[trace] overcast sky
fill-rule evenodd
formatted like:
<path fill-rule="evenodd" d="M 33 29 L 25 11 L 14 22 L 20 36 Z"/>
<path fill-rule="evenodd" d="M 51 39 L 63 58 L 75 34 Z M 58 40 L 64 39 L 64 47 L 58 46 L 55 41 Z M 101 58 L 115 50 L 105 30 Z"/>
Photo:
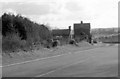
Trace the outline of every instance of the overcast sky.
<path fill-rule="evenodd" d="M 73 23 L 79 23 L 81 20 L 86 23 L 91 23 L 91 27 L 94 28 L 103 28 L 114 27 L 118 27 L 118 1 L 120 0 L 0 0 L 0 10 L 0 15 L 5 12 L 12 12 L 16 14 L 17 13 L 18 15 L 18 13 L 25 16 L 38 23 L 40 23 L 49 24 L 53 29 L 54 27 L 61 28 L 68 28 L 68 26 L 73 26 Z"/>

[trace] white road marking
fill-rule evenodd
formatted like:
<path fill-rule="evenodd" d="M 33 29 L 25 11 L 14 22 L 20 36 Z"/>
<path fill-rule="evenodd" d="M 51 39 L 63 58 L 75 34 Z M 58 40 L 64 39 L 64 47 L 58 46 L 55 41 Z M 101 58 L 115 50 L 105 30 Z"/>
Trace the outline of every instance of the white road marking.
<path fill-rule="evenodd" d="M 73 54 L 70 52 L 66 54 L 62 54 L 54 56 L 48 57 L 37 59 L 32 60 L 19 63 L 16 63 L 8 65 L 0 66 L 1 67 L 6 67 L 16 65 L 28 63 L 30 62 L 43 60 L 51 58 L 58 57 L 64 55 Z"/>
<path fill-rule="evenodd" d="M 65 54 L 62 54 L 54 56 L 48 57 L 37 59 L 32 60 L 23 62 L 11 64 L 9 65 L 0 66 L 1 67 L 6 67 L 16 65 L 29 63 L 30 62 L 43 60 L 51 58 L 58 57 L 64 55 L 72 54 L 81 52 L 79 51 L 73 53 L 71 52 L 69 52 Z M 97 49 L 99 47 L 96 47 L 94 48 L 83 50 L 80 51 L 85 51 Z"/>
<path fill-rule="evenodd" d="M 69 65 L 56 69 L 48 72 L 40 75 L 38 76 L 35 77 L 41 77 L 52 73 L 57 71 L 68 67 L 74 65 L 84 62 L 90 59 L 88 57 L 88 59 L 80 61 L 80 62 L 73 63 Z"/>
<path fill-rule="evenodd" d="M 56 72 L 57 71 L 58 71 L 71 66 L 74 65 L 84 62 L 90 60 L 90 58 L 85 59 L 87 60 L 83 60 L 79 62 L 73 63 L 63 67 L 53 70 L 50 71 L 46 73 L 45 73 L 34 77 L 45 77 L 43 76 L 48 75 Z M 79 52 L 74 52 L 77 53 Z M 91 48 L 90 50 L 92 50 Z M 92 55 L 91 57 L 93 57 Z M 109 43 L 109 45 L 110 45 L 110 44 Z M 85 49 L 85 51 L 86 51 L 86 50 Z"/>
<path fill-rule="evenodd" d="M 14 65 L 23 64 L 35 61 L 38 61 L 51 58 L 61 56 L 66 54 L 62 54 L 60 55 L 59 55 L 48 57 L 37 59 L 32 60 L 19 63 L 12 64 L 3 66 L 0 66 L 1 67 L 5 67 Z"/>

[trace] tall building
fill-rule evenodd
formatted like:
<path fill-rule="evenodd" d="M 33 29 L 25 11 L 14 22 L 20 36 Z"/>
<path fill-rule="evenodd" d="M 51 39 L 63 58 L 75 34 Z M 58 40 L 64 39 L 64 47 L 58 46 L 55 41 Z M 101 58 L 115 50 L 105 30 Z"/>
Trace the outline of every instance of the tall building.
<path fill-rule="evenodd" d="M 80 22 L 82 23 L 76 23 L 72 26 L 74 26 L 74 37 L 77 39 L 81 39 L 84 35 L 88 36 L 89 39 L 91 36 L 90 32 L 91 26 L 90 28 L 90 23 L 83 23 L 83 21 Z"/>

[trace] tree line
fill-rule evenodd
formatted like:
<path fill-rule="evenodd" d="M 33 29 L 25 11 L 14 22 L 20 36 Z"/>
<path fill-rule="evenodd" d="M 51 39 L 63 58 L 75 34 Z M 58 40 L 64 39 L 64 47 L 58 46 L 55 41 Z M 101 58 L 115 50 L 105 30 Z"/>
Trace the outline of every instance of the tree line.
<path fill-rule="evenodd" d="M 31 45 L 34 43 L 39 43 L 43 41 L 43 40 L 47 40 L 47 39 L 51 38 L 51 32 L 47 25 L 41 24 L 37 24 L 39 23 L 34 22 L 27 18 L 22 16 L 23 15 L 17 14 L 19 15 L 15 15 L 10 13 L 4 13 L 0 18 L 0 19 L 2 23 L 0 27 L 0 31 L 2 32 L 2 51 L 4 52 L 9 51 L 9 52 L 14 50 L 14 51 L 19 49 L 23 49 L 22 50 L 26 48 L 28 49 L 33 46 Z"/>

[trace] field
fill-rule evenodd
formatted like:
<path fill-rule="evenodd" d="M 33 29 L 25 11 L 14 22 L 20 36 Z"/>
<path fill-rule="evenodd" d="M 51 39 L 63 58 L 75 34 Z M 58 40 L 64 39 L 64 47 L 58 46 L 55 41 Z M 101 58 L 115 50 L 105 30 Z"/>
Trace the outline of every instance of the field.
<path fill-rule="evenodd" d="M 100 28 L 98 29 L 92 29 L 92 33 L 91 31 L 94 41 L 95 40 L 105 43 L 120 43 L 120 39 L 119 41 L 120 37 L 120 32 L 119 34 L 120 30 L 119 28 L 106 28 L 102 29 L 104 28 Z"/>

